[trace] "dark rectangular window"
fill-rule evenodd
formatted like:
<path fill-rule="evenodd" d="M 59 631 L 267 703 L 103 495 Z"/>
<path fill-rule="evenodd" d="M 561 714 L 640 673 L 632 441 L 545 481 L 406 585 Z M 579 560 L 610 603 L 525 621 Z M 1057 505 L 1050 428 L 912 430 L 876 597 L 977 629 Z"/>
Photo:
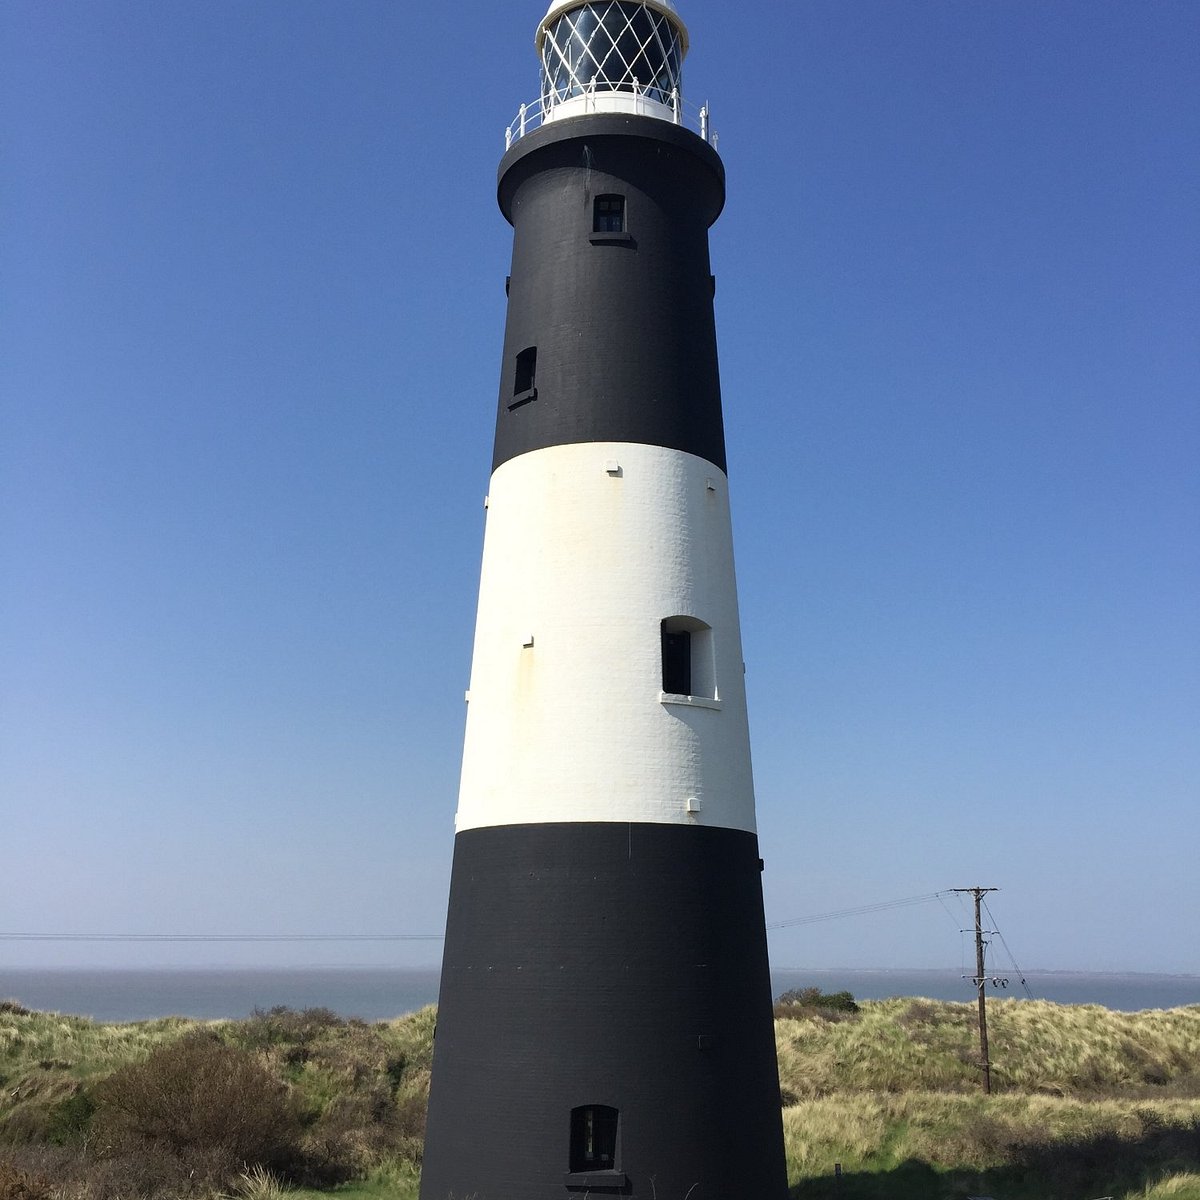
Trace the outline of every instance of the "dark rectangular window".
<path fill-rule="evenodd" d="M 537 351 L 536 347 L 528 347 L 517 354 L 514 388 L 514 395 L 519 395 L 534 390 L 535 384 Z"/>
<path fill-rule="evenodd" d="M 574 1108 L 571 1113 L 570 1172 L 614 1170 L 616 1163 L 618 1120 L 618 1109 L 603 1105 L 591 1105 Z"/>
<path fill-rule="evenodd" d="M 625 197 L 621 195 L 599 195 L 594 199 L 593 216 L 593 232 L 614 233 L 621 233 L 625 231 Z"/>
<path fill-rule="evenodd" d="M 674 630 L 667 628 L 665 621 L 662 630 L 662 689 L 664 693 L 686 696 L 691 695 L 692 682 L 691 677 L 692 652 L 691 647 L 691 633 L 686 630 Z"/>

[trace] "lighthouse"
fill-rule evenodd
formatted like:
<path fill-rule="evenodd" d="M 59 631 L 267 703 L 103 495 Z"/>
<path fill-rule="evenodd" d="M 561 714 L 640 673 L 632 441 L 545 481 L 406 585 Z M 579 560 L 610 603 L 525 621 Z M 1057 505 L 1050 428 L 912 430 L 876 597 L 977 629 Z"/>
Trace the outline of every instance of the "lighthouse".
<path fill-rule="evenodd" d="M 671 0 L 555 0 L 536 30 L 542 92 L 511 125 L 498 175 L 498 203 L 514 234 L 505 331 L 421 1190 L 422 1200 L 521 1200 L 608 1195 L 660 1200 L 784 1200 L 786 1181 L 735 577 L 708 235 L 725 202 L 725 169 L 709 137 L 707 114 L 685 104 L 680 79 L 689 33 Z"/>

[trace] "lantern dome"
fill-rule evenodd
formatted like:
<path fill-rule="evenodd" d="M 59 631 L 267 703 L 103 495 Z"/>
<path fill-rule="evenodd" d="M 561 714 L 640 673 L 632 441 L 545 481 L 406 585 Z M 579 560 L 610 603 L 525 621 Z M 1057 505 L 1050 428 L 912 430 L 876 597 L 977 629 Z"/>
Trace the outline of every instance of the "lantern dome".
<path fill-rule="evenodd" d="M 688 47 L 687 29 L 671 0 L 554 0 L 538 28 L 535 42 L 541 63 L 541 100 L 543 120 L 589 112 L 632 112 L 674 120 L 681 104 L 682 62 Z"/>

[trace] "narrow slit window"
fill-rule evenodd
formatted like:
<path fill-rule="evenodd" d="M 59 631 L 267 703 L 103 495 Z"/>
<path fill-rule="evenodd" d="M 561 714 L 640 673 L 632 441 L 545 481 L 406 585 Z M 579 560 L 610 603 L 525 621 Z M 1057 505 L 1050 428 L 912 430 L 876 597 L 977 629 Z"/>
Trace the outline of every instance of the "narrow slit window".
<path fill-rule="evenodd" d="M 569 1166 L 570 1172 L 610 1171 L 616 1168 L 618 1120 L 619 1114 L 617 1109 L 603 1105 L 589 1105 L 574 1108 L 571 1113 L 571 1128 Z"/>
<path fill-rule="evenodd" d="M 664 693 L 687 696 L 692 694 L 692 665 L 691 631 L 684 629 L 671 629 L 665 621 L 662 630 L 662 689 Z"/>
<path fill-rule="evenodd" d="M 535 386 L 537 353 L 537 347 L 529 347 L 519 352 L 516 359 L 516 366 L 514 388 L 514 395 L 518 396 L 533 390 Z"/>
<path fill-rule="evenodd" d="M 616 194 L 598 195 L 594 200 L 593 213 L 593 232 L 608 233 L 625 233 L 625 196 Z"/>

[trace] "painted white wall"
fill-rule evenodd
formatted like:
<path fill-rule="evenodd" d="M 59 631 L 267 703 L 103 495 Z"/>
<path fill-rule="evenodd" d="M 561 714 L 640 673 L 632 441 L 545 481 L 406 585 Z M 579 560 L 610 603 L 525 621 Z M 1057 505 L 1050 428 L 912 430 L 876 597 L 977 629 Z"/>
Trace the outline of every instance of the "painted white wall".
<path fill-rule="evenodd" d="M 543 123 L 594 113 L 615 113 L 644 116 L 674 122 L 676 117 L 671 106 L 644 95 L 636 95 L 631 92 L 604 89 L 556 102 L 543 112 Z"/>
<path fill-rule="evenodd" d="M 493 476 L 490 490 L 458 812 L 457 829 L 517 823 L 611 821 L 698 824 L 755 831 L 753 792 L 726 475 L 708 461 L 681 451 L 630 443 L 586 443 L 536 450 L 503 463 Z M 717 699 L 692 704 L 662 700 L 660 622 L 681 614 L 711 625 Z"/>

